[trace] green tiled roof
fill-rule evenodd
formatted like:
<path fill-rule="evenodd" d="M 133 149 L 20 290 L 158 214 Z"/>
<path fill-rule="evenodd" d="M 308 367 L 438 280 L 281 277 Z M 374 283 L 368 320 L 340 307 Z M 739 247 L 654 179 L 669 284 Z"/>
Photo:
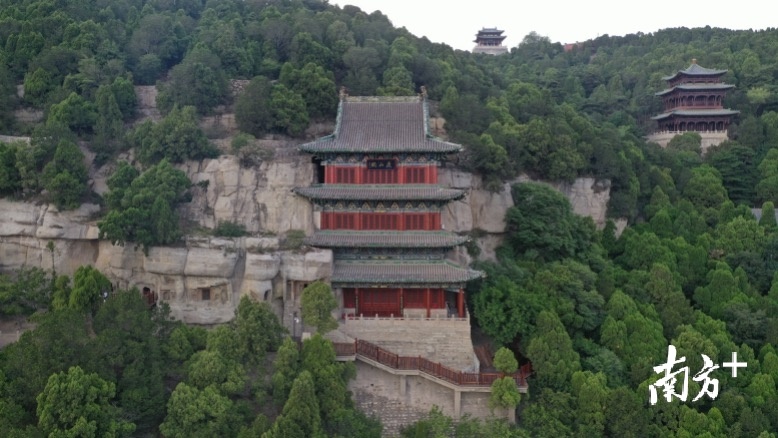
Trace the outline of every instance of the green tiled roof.
<path fill-rule="evenodd" d="M 687 91 L 714 90 L 726 90 L 734 88 L 734 85 L 722 83 L 694 83 L 690 84 L 681 84 L 669 89 L 664 90 L 655 94 L 659 96 L 668 94 L 672 92 L 677 89 Z"/>
<path fill-rule="evenodd" d="M 336 248 L 451 248 L 465 243 L 467 238 L 450 232 L 442 231 L 376 231 L 322 230 L 305 240 L 306 244 L 319 247 Z"/>
<path fill-rule="evenodd" d="M 739 111 L 726 109 L 697 109 L 693 110 L 675 110 L 657 115 L 651 118 L 654 120 L 659 120 L 674 116 L 685 116 L 689 117 L 700 116 L 727 116 L 739 114 Z"/>
<path fill-rule="evenodd" d="M 448 285 L 461 284 L 482 277 L 483 273 L 479 271 L 463 268 L 449 261 L 396 261 L 392 260 L 382 261 L 341 261 L 335 260 L 331 282 L 332 280 L 333 285 L 341 286 L 406 285 Z"/>
<path fill-rule="evenodd" d="M 401 99 L 377 98 L 346 98 L 340 103 L 338 124 L 333 134 L 313 142 L 300 145 L 299 150 L 311 153 L 389 153 L 393 152 L 450 153 L 461 151 L 462 146 L 438 139 L 429 134 L 427 126 L 426 102 L 419 98 Z"/>
<path fill-rule="evenodd" d="M 296 188 L 295 192 L 301 195 L 312 199 L 354 201 L 446 201 L 459 199 L 464 196 L 464 190 L 442 188 L 436 185 L 425 184 L 413 185 L 389 185 L 326 184 L 308 187 Z"/>

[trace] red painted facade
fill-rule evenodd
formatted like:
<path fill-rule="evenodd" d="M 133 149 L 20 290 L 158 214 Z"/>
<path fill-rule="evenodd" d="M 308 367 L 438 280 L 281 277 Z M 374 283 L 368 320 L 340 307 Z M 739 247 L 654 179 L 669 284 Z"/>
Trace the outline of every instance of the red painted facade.
<path fill-rule="evenodd" d="M 393 169 L 371 169 L 366 166 L 356 166 L 328 165 L 325 169 L 325 184 L 437 184 L 438 177 L 437 166 L 434 164 L 419 166 L 399 166 Z"/>
<path fill-rule="evenodd" d="M 405 309 L 426 309 L 426 316 L 430 317 L 432 309 L 446 309 L 445 292 L 442 288 L 343 288 L 343 308 L 355 309 L 356 313 L 367 316 L 402 317 Z M 442 229 L 440 212 L 341 212 L 323 211 L 321 215 L 320 230 L 392 230 L 396 231 L 417 230 L 433 231 Z M 327 165 L 325 169 L 325 184 L 438 184 L 438 169 L 435 163 L 420 165 L 405 165 L 397 166 L 395 162 L 390 163 L 391 168 L 371 168 L 367 165 Z M 454 305 L 460 318 L 464 315 L 462 294 L 460 290 Z"/>
<path fill-rule="evenodd" d="M 415 230 L 441 230 L 441 216 L 439 212 L 431 212 L 413 213 L 409 212 L 393 213 L 359 212 L 321 212 L 321 230 L 392 230 L 396 231 Z"/>
<path fill-rule="evenodd" d="M 356 309 L 357 313 L 366 316 L 379 316 L 386 317 L 393 316 L 397 317 L 402 315 L 402 309 L 427 309 L 426 317 L 430 317 L 430 309 L 446 309 L 445 296 L 445 290 L 437 288 L 343 288 L 343 295 L 344 308 Z"/>

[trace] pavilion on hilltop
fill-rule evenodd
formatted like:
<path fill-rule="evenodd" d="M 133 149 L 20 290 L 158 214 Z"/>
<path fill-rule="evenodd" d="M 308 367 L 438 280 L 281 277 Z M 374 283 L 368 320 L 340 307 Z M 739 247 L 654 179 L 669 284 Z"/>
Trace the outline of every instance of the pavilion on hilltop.
<path fill-rule="evenodd" d="M 477 33 L 475 41 L 476 45 L 473 50 L 473 53 L 484 53 L 494 55 L 504 54 L 508 52 L 508 48 L 501 44 L 506 37 L 502 35 L 503 31 L 496 28 L 483 28 Z"/>
<path fill-rule="evenodd" d="M 668 88 L 655 94 L 663 99 L 664 112 L 651 118 L 658 122 L 658 130 L 647 139 L 665 146 L 676 135 L 688 132 L 698 132 L 703 140 L 703 150 L 728 139 L 727 131 L 732 119 L 739 111 L 723 108 L 723 100 L 727 91 L 735 87 L 722 81 L 722 77 L 728 70 L 717 70 L 701 67 L 694 58 L 689 68 L 663 78 L 668 84 Z"/>
<path fill-rule="evenodd" d="M 441 187 L 438 183 L 438 167 L 446 155 L 460 151 L 461 146 L 435 138 L 429 133 L 426 95 L 407 97 L 352 97 L 341 93 L 335 132 L 331 135 L 300 146 L 300 150 L 312 154 L 319 165 L 319 184 L 297 188 L 295 192 L 313 201 L 316 233 L 305 241 L 311 246 L 332 249 L 334 258 L 331 284 L 340 301 L 344 318 L 364 316 L 438 318 L 465 317 L 464 283 L 482 276 L 481 272 L 462 267 L 447 257 L 451 250 L 465 242 L 467 238 L 442 230 L 441 214 L 447 203 L 465 197 L 462 190 Z"/>

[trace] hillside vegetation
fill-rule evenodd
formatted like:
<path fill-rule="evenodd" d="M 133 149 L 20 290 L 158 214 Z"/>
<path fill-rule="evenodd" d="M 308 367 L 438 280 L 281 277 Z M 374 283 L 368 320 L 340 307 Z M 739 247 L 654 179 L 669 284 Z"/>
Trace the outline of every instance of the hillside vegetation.
<path fill-rule="evenodd" d="M 613 222 L 599 232 L 589 220 L 574 216 L 566 199 L 542 185 L 514 185 L 514 206 L 506 217 L 508 229 L 496 263 L 479 263 L 489 276 L 468 288 L 469 306 L 481 330 L 534 365 L 529 394 L 519 404 L 518 427 L 499 436 L 771 437 L 778 428 L 778 275 L 778 234 L 773 207 L 778 200 L 778 30 L 736 31 L 715 28 L 675 29 L 617 37 L 603 36 L 564 51 L 562 46 L 532 32 L 505 56 L 474 55 L 415 37 L 379 12 L 367 14 L 353 6 L 337 7 L 320 0 L 108 1 L 0 0 L 0 134 L 31 135 L 31 143 L 0 144 L 0 196 L 51 201 L 64 210 L 88 200 L 102 203 L 101 237 L 144 247 L 173 242 L 181 236 L 174 207 L 188 200 L 189 181 L 173 164 L 219 154 L 196 123 L 201 116 L 234 110 L 241 135 L 234 145 L 238 152 L 256 138 L 271 134 L 303 138 L 310 122 L 334 120 L 339 86 L 352 95 L 410 95 L 425 89 L 445 121 L 449 137 L 467 148 L 454 164 L 480 174 L 494 190 L 520 174 L 562 182 L 585 176 L 611 180 L 610 218 L 628 218 L 631 225 L 617 238 Z M 55 336 L 50 324 L 83 328 L 83 319 L 52 310 L 33 336 L 0 353 L 0 412 L 1 429 L 22 436 L 53 432 L 49 385 L 70 378 L 96 386 L 106 401 L 115 389 L 123 416 L 107 408 L 96 430 L 126 431 L 128 417 L 141 430 L 177 434 L 170 410 L 188 397 L 215 408 L 243 402 L 241 424 L 258 432 L 271 429 L 265 418 L 251 423 L 258 405 L 245 383 L 234 392 L 221 380 L 218 393 L 180 368 L 169 376 L 187 387 L 168 394 L 159 375 L 149 382 L 132 373 L 132 362 L 86 364 L 77 354 L 117 322 L 100 326 L 100 300 L 84 311 L 95 312 L 94 330 L 57 345 L 65 359 L 24 370 L 22 356 L 35 359 L 36 337 Z M 701 155 L 699 135 L 686 134 L 663 149 L 644 140 L 662 103 L 654 94 L 666 87 L 662 77 L 688 67 L 693 58 L 704 67 L 729 70 L 723 80 L 735 85 L 723 105 L 742 112 L 731 128 L 731 140 Z M 16 285 L 30 278 L 26 271 L 2 280 L 0 298 L 3 313 L 27 313 L 55 306 L 52 298 L 69 283 L 52 279 L 32 289 Z M 688 400 L 649 404 L 649 386 L 659 378 L 652 368 L 665 362 L 670 343 L 690 368 Z M 97 163 L 113 163 L 121 153 L 133 148 L 137 163 L 117 164 L 103 199 L 89 191 L 83 148 L 95 153 Z M 719 366 L 735 353 L 749 365 L 734 377 L 722 367 L 709 375 L 719 381 L 719 394 L 692 402 L 701 386 L 690 379 L 703 368 L 703 353 Z M 194 354 L 221 367 L 238 367 L 239 360 L 215 361 L 219 341 L 170 325 L 170 334 L 190 343 L 180 362 Z M 160 90 L 157 102 L 164 119 L 137 123 L 135 85 L 156 85 Z M 407 436 L 428 436 L 451 427 L 445 418 L 437 414 L 405 432 Z M 238 432 L 230 418 L 211 413 L 202 429 L 230 435 Z M 301 401 L 311 390 L 311 377 L 302 372 L 288 396 Z M 309 416 L 311 430 L 333 432 L 337 421 L 323 411 L 324 420 Z M 44 111 L 41 123 L 18 122 L 13 113 L 22 108 Z M 230 90 L 233 78 L 249 81 L 237 99 Z M 147 321 L 147 333 L 164 333 L 162 322 Z M 372 426 L 348 410 L 347 422 Z M 476 436 L 474 429 L 460 428 L 457 436 Z M 154 412 L 138 403 L 145 398 L 154 402 Z M 280 413 L 284 401 L 277 401 L 271 416 Z M 150 348 L 165 349 L 170 339 Z M 761 206 L 759 220 L 750 212 Z"/>

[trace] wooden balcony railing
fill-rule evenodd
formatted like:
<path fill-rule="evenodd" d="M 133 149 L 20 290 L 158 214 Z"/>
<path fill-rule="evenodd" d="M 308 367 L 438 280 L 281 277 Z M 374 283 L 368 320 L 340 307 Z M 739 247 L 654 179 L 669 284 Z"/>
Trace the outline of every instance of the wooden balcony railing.
<path fill-rule="evenodd" d="M 405 371 L 414 370 L 459 386 L 478 387 L 489 387 L 498 378 L 502 377 L 502 373 L 462 372 L 450 368 L 440 363 L 431 361 L 422 357 L 402 356 L 383 349 L 376 345 L 363 340 L 357 340 L 353 343 L 334 343 L 336 356 L 361 356 L 379 363 L 392 369 Z M 531 365 L 527 364 L 511 376 L 519 388 L 527 388 L 527 378 L 532 372 Z"/>

